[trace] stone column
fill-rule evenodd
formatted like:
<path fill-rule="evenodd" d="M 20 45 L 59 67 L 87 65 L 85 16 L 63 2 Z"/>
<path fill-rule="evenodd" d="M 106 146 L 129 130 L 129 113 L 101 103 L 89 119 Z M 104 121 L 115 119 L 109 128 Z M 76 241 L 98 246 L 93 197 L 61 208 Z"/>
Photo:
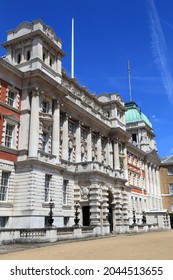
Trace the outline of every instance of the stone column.
<path fill-rule="evenodd" d="M 60 137 L 60 108 L 58 100 L 53 100 L 54 107 L 53 118 L 53 123 L 52 140 L 52 154 L 56 156 L 56 163 L 59 163 L 59 153 Z"/>
<path fill-rule="evenodd" d="M 147 198 L 147 202 L 146 200 L 147 206 L 146 204 L 147 208 L 146 210 L 148 210 L 150 207 L 150 199 L 149 194 L 150 196 L 149 180 L 148 164 L 146 161 L 144 167 L 145 173 L 145 178 L 144 176 L 145 184 L 145 189 L 147 193 L 147 197 L 146 195 Z"/>
<path fill-rule="evenodd" d="M 101 139 L 101 135 L 99 132 L 97 143 L 97 161 L 101 163 L 102 156 L 102 152 Z"/>
<path fill-rule="evenodd" d="M 63 138 L 62 145 L 62 159 L 66 160 L 67 162 L 68 158 L 68 116 L 69 115 L 65 114 L 63 125 L 63 133 L 62 140 Z"/>
<path fill-rule="evenodd" d="M 150 185 L 150 206 L 152 210 L 154 208 L 153 201 L 153 193 L 154 195 L 153 186 L 153 180 L 152 171 L 152 167 L 149 163 L 149 171 Z"/>
<path fill-rule="evenodd" d="M 159 167 L 157 167 L 156 172 L 157 183 L 157 187 L 158 201 L 158 206 L 159 210 L 162 210 L 163 208 L 163 202 L 161 196 L 161 191 L 160 178 Z"/>
<path fill-rule="evenodd" d="M 92 135 L 91 126 L 88 130 L 87 141 L 87 161 L 92 161 Z"/>
<path fill-rule="evenodd" d="M 101 226 L 100 219 L 100 209 L 99 192 L 99 186 L 97 182 L 92 182 L 91 186 L 90 187 L 90 225 L 97 226 Z"/>
<path fill-rule="evenodd" d="M 19 150 L 28 150 L 28 146 L 29 132 L 30 114 L 29 108 L 30 108 L 29 98 L 28 89 L 24 89 L 23 91 L 22 89 L 22 95 L 21 110 L 20 125 L 19 142 Z M 20 158 L 20 153 L 19 156 Z"/>
<path fill-rule="evenodd" d="M 79 120 L 78 125 L 76 129 L 76 162 L 81 162 L 81 123 Z"/>
<path fill-rule="evenodd" d="M 149 193 L 149 182 L 148 175 L 149 177 L 148 172 L 148 165 L 146 162 L 144 167 L 145 173 L 145 188 L 148 195 Z"/>
<path fill-rule="evenodd" d="M 32 90 L 31 108 L 30 119 L 30 127 L 29 142 L 29 146 L 28 157 L 37 158 L 38 154 L 39 135 L 39 88 L 36 88 Z"/>
<path fill-rule="evenodd" d="M 124 166 L 124 177 L 127 181 L 128 183 L 128 168 L 127 153 L 127 149 L 125 145 L 124 150 L 124 158 L 123 162 Z"/>
<path fill-rule="evenodd" d="M 114 140 L 114 169 L 116 170 L 120 170 L 119 154 L 118 144 L 118 140 L 116 140 L 118 139 Z"/>

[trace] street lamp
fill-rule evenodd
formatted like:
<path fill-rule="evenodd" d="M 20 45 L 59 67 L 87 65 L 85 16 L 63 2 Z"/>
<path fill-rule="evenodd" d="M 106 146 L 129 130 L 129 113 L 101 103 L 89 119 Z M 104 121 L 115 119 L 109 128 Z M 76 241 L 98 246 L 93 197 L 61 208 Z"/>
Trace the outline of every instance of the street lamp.
<path fill-rule="evenodd" d="M 78 210 L 80 206 L 80 205 L 76 200 L 75 206 L 74 204 L 75 212 L 75 220 L 74 218 L 75 225 L 73 226 L 79 227 L 79 223 L 80 219 L 78 217 L 79 213 Z"/>
<path fill-rule="evenodd" d="M 142 211 L 143 216 L 142 217 L 142 223 L 145 224 L 146 224 L 146 215 L 145 211 Z"/>
<path fill-rule="evenodd" d="M 134 208 L 133 211 L 133 224 L 136 224 L 136 216 Z"/>
<path fill-rule="evenodd" d="M 51 227 L 53 224 L 54 219 L 52 218 L 53 216 L 53 211 L 52 210 L 55 206 L 52 200 L 52 199 L 51 197 L 49 204 L 50 212 L 49 213 L 48 222 Z"/>

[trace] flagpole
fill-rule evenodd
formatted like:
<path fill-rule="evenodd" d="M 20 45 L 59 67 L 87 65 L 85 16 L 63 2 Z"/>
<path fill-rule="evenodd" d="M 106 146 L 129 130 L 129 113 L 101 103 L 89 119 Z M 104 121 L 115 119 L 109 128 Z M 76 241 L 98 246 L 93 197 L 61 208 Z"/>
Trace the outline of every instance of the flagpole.
<path fill-rule="evenodd" d="M 130 71 L 130 61 L 128 61 L 128 83 L 129 89 L 130 103 L 132 101 L 132 97 L 131 88 L 131 84 Z"/>
<path fill-rule="evenodd" d="M 71 45 L 71 78 L 74 78 L 74 18 L 72 18 L 72 30 Z"/>

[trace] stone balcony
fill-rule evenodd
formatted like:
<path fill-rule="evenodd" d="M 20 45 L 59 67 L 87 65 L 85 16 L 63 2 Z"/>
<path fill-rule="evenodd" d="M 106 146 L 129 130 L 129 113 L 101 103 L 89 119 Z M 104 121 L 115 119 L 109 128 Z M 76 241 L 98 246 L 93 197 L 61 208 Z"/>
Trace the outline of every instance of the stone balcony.
<path fill-rule="evenodd" d="M 125 178 L 123 170 L 116 170 L 111 168 L 111 167 L 99 162 L 95 161 L 82 162 L 78 163 L 74 163 L 63 160 L 61 160 L 61 166 L 67 170 L 68 171 L 76 173 L 86 173 L 99 172 L 111 177 L 122 179 L 126 179 Z"/>

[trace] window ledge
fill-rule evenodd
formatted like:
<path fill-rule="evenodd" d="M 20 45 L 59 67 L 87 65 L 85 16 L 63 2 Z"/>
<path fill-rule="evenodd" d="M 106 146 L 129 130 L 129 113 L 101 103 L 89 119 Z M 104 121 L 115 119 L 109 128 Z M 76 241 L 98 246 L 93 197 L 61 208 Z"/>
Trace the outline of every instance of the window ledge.
<path fill-rule="evenodd" d="M 0 151 L 2 151 L 16 155 L 18 154 L 18 151 L 12 148 L 0 145 Z"/>
<path fill-rule="evenodd" d="M 0 207 L 7 208 L 12 208 L 13 206 L 13 204 L 9 202 L 5 201 L 0 201 Z"/>
<path fill-rule="evenodd" d="M 2 105 L 7 108 L 17 113 L 20 113 L 20 110 L 14 106 L 12 106 L 4 102 L 0 101 L 0 105 Z"/>

